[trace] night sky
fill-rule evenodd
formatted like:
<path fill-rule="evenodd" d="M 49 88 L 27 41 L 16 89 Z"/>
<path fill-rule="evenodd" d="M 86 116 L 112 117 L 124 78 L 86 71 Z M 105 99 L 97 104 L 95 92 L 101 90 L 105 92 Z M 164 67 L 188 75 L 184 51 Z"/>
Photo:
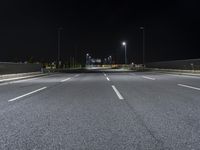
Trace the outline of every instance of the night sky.
<path fill-rule="evenodd" d="M 125 40 L 127 44 L 128 61 L 139 63 L 142 61 L 142 34 L 139 28 L 145 26 L 146 42 L 146 62 L 155 61 L 166 60 L 183 59 L 200 58 L 200 6 L 197 0 L 156 0 L 106 1 L 102 0 L 98 1 L 89 1 L 67 0 L 63 1 L 59 0 L 40 1 L 34 0 L 1 0 L 0 5 L 0 61 L 25 61 L 31 58 L 35 61 L 53 61 L 57 59 L 57 30 L 60 26 L 63 28 L 61 36 L 61 58 L 65 61 L 74 56 L 78 62 L 84 62 L 86 52 L 90 53 L 92 57 L 99 58 L 103 58 L 112 55 L 116 63 L 123 63 L 124 59 L 124 50 L 120 43 Z"/>

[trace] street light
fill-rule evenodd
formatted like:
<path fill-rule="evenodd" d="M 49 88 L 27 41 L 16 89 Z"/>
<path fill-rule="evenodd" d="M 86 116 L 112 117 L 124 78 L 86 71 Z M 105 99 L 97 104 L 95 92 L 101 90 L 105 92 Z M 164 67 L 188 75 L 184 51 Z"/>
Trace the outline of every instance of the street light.
<path fill-rule="evenodd" d="M 89 65 L 91 65 L 91 58 L 93 57 L 89 56 Z"/>
<path fill-rule="evenodd" d="M 142 39 L 143 47 L 143 66 L 145 66 L 145 31 L 144 27 L 140 27 L 140 30 L 142 31 L 142 35 L 143 41 Z"/>
<path fill-rule="evenodd" d="M 127 58 L 126 45 L 127 45 L 126 42 L 122 42 L 122 44 L 125 48 L 125 64 L 127 64 Z"/>
<path fill-rule="evenodd" d="M 109 56 L 108 59 L 110 64 L 112 64 L 112 56 Z"/>
<path fill-rule="evenodd" d="M 62 26 L 61 28 L 60 26 L 57 30 L 58 34 L 58 50 L 57 54 L 58 52 L 57 56 L 58 58 L 57 57 L 58 61 L 57 59 L 58 62 L 57 64 L 58 66 L 59 69 L 60 58 L 60 55 L 61 51 L 60 53 L 61 49 L 61 30 L 63 30 Z"/>
<path fill-rule="evenodd" d="M 89 59 L 88 61 L 89 55 L 89 53 L 87 53 L 86 56 L 86 66 L 88 65 Z"/>
<path fill-rule="evenodd" d="M 107 62 L 107 58 L 104 58 L 104 63 L 106 66 Z"/>

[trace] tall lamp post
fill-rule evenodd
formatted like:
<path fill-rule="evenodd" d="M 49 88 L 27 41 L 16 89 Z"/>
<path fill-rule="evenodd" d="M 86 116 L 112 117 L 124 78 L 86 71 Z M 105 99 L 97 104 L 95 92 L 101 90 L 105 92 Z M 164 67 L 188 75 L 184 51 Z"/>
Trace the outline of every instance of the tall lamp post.
<path fill-rule="evenodd" d="M 88 66 L 89 58 L 89 53 L 87 53 L 86 56 L 86 68 Z"/>
<path fill-rule="evenodd" d="M 112 56 L 110 56 L 108 57 L 110 65 L 112 65 Z"/>
<path fill-rule="evenodd" d="M 60 61 L 60 55 L 61 51 L 60 53 L 61 49 L 61 30 L 63 30 L 62 26 L 61 28 L 60 26 L 57 31 L 58 33 L 58 48 L 57 55 L 57 59 L 58 63 L 57 61 L 58 69 L 59 67 L 60 63 L 59 65 Z"/>
<path fill-rule="evenodd" d="M 143 46 L 142 45 L 143 49 L 143 66 L 145 66 L 145 31 L 144 27 L 140 27 L 140 29 L 142 32 L 142 44 Z"/>
<path fill-rule="evenodd" d="M 127 46 L 126 42 L 123 42 L 122 44 L 125 48 L 125 57 L 124 61 L 125 59 L 125 64 L 127 64 L 127 57 L 126 46 Z"/>
<path fill-rule="evenodd" d="M 89 64 L 91 68 L 91 58 L 93 57 L 89 56 Z"/>

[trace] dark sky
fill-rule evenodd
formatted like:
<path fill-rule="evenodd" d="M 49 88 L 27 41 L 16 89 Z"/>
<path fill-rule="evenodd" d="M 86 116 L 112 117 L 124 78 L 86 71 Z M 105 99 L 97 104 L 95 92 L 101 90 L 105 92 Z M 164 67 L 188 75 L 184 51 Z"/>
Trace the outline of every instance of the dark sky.
<path fill-rule="evenodd" d="M 83 61 L 84 57 L 87 52 L 97 58 L 103 58 L 112 55 L 117 63 L 123 62 L 124 50 L 120 43 L 124 40 L 127 41 L 128 61 L 141 62 L 142 59 L 141 32 L 138 27 L 144 26 L 146 35 L 146 61 L 170 60 L 177 59 L 200 58 L 200 6 L 197 0 L 156 0 L 106 1 L 102 0 L 98 1 L 89 1 L 67 0 L 63 1 L 59 0 L 40 1 L 34 0 L 1 0 L 0 3 L 0 61 L 24 61 L 32 58 L 37 61 L 49 61 L 56 60 L 57 50 L 57 27 L 63 27 L 61 45 L 62 60 L 68 60 L 70 56 L 76 57 L 77 61 Z"/>

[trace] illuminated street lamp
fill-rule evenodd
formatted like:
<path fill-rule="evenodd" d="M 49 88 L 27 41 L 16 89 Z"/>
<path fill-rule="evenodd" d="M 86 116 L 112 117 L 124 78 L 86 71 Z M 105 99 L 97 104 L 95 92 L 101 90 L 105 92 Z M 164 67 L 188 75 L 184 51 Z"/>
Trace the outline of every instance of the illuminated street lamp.
<path fill-rule="evenodd" d="M 89 56 L 89 65 L 91 65 L 91 61 L 92 57 L 90 56 Z"/>
<path fill-rule="evenodd" d="M 123 42 L 122 44 L 125 48 L 125 64 L 127 64 L 127 57 L 126 46 L 127 46 L 126 42 Z"/>
<path fill-rule="evenodd" d="M 107 62 L 107 58 L 104 58 L 104 63 L 106 66 Z"/>
<path fill-rule="evenodd" d="M 112 56 L 109 56 L 108 59 L 109 63 L 112 64 Z"/>
<path fill-rule="evenodd" d="M 88 65 L 89 59 L 89 53 L 87 53 L 86 56 L 86 67 Z"/>
<path fill-rule="evenodd" d="M 144 27 L 140 27 L 140 29 L 142 32 L 142 36 L 143 40 L 142 38 L 142 43 L 143 47 L 142 45 L 143 49 L 143 66 L 145 66 L 145 28 Z"/>
<path fill-rule="evenodd" d="M 60 27 L 57 29 L 58 35 L 58 47 L 57 54 L 58 52 L 57 57 L 58 57 L 57 60 L 57 65 L 59 66 L 57 66 L 59 69 L 61 58 L 60 60 L 60 55 L 61 51 L 60 53 L 61 49 L 61 32 L 63 29 L 64 28 Z"/>

